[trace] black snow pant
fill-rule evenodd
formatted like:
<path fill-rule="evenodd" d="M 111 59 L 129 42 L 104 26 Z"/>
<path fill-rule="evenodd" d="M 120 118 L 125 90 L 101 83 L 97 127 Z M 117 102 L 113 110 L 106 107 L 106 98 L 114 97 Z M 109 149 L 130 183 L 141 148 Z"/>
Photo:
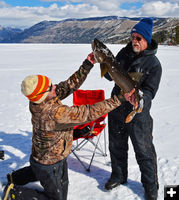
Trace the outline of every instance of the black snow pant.
<path fill-rule="evenodd" d="M 144 116 L 140 116 L 139 114 L 128 124 L 122 122 L 111 112 L 108 116 L 109 138 L 109 150 L 110 152 L 112 169 L 111 178 L 120 182 L 123 183 L 127 181 L 128 173 L 128 140 L 130 136 L 132 142 L 135 153 L 136 159 L 140 169 L 141 173 L 141 181 L 146 192 L 147 191 L 157 191 L 158 187 L 157 167 L 156 154 L 154 146 L 152 141 L 152 137 L 153 121 L 149 113 Z"/>
<path fill-rule="evenodd" d="M 30 162 L 30 166 L 18 170 L 12 173 L 12 177 L 15 184 L 16 185 L 17 184 L 16 188 L 20 193 L 21 194 L 19 200 L 67 200 L 68 186 L 68 170 L 67 163 L 66 159 L 63 160 L 56 163 L 52 165 L 43 165 L 35 161 L 31 155 Z M 34 181 L 40 181 L 40 182 L 44 189 L 44 191 L 40 191 L 20 186 Z"/>

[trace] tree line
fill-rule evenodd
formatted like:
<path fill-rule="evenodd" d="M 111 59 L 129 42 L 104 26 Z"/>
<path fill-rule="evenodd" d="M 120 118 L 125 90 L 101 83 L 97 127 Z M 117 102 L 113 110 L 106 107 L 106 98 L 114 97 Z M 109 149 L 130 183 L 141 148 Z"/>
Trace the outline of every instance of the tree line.
<path fill-rule="evenodd" d="M 159 31 L 153 34 L 152 37 L 154 39 L 159 43 L 157 44 L 175 45 L 179 45 L 179 25 L 176 26 L 176 27 L 166 30 Z M 121 43 L 119 44 L 125 44 L 129 42 L 130 40 L 130 38 L 128 38 L 119 42 Z"/>
<path fill-rule="evenodd" d="M 160 44 L 176 45 L 178 45 L 179 43 L 179 25 L 174 28 L 166 30 L 160 31 L 156 33 L 153 34 L 152 37 L 154 39 Z"/>

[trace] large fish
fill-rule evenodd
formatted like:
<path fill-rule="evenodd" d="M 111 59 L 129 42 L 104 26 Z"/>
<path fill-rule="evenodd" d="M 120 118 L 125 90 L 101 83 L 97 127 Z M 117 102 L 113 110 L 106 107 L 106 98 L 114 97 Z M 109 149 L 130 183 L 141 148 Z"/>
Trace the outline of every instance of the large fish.
<path fill-rule="evenodd" d="M 129 93 L 134 87 L 135 89 L 135 93 L 134 91 L 135 99 L 135 100 L 138 106 L 128 115 L 126 119 L 126 123 L 128 123 L 133 119 L 136 114 L 142 112 L 143 106 L 143 102 L 142 93 L 140 92 L 139 91 L 137 87 L 137 83 L 140 79 L 142 77 L 142 73 L 138 72 L 136 72 L 129 74 L 123 70 L 120 66 L 120 65 L 116 60 L 113 54 L 102 42 L 95 38 L 92 43 L 92 48 L 96 61 L 100 63 L 101 71 L 102 78 L 107 71 L 111 77 L 115 82 L 121 89 L 122 90 L 122 94 Z"/>

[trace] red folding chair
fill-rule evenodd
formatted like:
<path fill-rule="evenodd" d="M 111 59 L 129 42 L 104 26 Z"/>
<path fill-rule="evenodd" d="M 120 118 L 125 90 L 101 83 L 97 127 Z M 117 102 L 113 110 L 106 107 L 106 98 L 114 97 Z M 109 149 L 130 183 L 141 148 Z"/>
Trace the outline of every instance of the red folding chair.
<path fill-rule="evenodd" d="M 107 156 L 106 151 L 106 136 L 105 129 L 106 125 L 105 120 L 107 114 L 103 115 L 103 116 L 92 122 L 77 126 L 74 127 L 74 133 L 76 133 L 73 140 L 76 141 L 76 145 L 73 145 L 72 152 L 86 170 L 89 171 L 96 152 L 96 150 L 98 150 L 102 156 Z M 105 97 L 104 90 L 77 90 L 77 91 L 73 93 L 73 105 L 90 105 L 101 101 L 105 99 Z M 86 167 L 79 157 L 76 152 L 77 151 L 81 150 L 85 145 L 85 144 L 89 142 L 94 146 L 92 147 L 94 147 L 91 159 L 88 168 Z M 104 145 L 103 148 L 100 142 L 101 134 L 101 133 L 104 132 Z M 87 130 L 87 134 L 79 134 L 78 136 L 78 130 L 84 131 L 82 130 L 86 129 Z M 81 139 L 82 141 L 80 142 L 77 140 Z"/>

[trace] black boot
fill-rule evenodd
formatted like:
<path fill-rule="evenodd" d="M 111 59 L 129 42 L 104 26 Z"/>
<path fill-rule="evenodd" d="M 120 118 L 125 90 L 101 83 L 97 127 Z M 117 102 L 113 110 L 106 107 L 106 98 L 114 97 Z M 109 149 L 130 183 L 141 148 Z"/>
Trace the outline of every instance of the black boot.
<path fill-rule="evenodd" d="M 21 200 L 21 192 L 18 188 L 17 186 L 16 186 L 12 183 L 8 184 L 7 184 L 3 192 L 3 196 L 2 200 L 14 200 L 18 199 L 16 200 Z"/>
<path fill-rule="evenodd" d="M 157 200 L 158 194 L 158 190 L 148 191 L 146 189 L 145 194 L 145 199 L 148 200 Z"/>
<path fill-rule="evenodd" d="M 8 184 L 14 183 L 12 176 L 12 173 L 8 173 L 6 177 L 7 177 Z"/>
<path fill-rule="evenodd" d="M 112 178 L 111 178 L 106 182 L 105 187 L 105 189 L 108 190 L 113 190 L 111 189 L 115 188 L 121 184 L 124 184 L 128 181 L 121 182 L 120 180 Z"/>
<path fill-rule="evenodd" d="M 148 200 L 157 200 L 158 194 L 152 194 L 146 193 L 145 195 L 145 199 Z"/>

